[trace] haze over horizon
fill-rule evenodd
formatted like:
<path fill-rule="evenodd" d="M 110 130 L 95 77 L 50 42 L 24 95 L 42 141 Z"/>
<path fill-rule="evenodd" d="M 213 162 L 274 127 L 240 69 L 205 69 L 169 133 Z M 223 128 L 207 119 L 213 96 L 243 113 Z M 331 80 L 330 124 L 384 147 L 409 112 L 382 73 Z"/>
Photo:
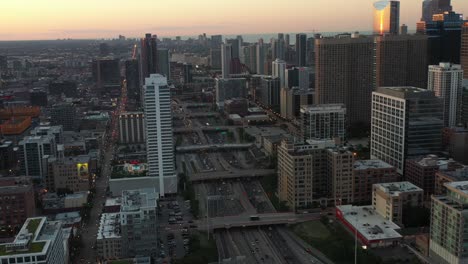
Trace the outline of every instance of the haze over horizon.
<path fill-rule="evenodd" d="M 209 34 L 250 34 L 280 32 L 302 32 L 306 33 L 319 32 L 370 31 L 372 27 L 373 0 L 349 0 L 343 4 L 343 0 L 305 0 L 281 1 L 273 5 L 267 0 L 248 1 L 244 0 L 223 3 L 222 9 L 217 0 L 186 0 L 163 2 L 151 0 L 119 0 L 117 5 L 115 0 L 70 0 L 66 1 L 56 0 L 23 0 L 21 1 L 3 1 L 0 5 L 0 40 L 30 40 L 66 38 L 113 38 L 120 34 L 129 37 L 140 37 L 146 32 L 151 32 L 160 36 L 194 36 L 204 33 Z M 421 16 L 421 0 L 401 0 L 401 24 L 408 24 L 410 29 L 414 29 Z M 452 0 L 452 6 L 457 13 L 468 15 L 468 0 Z M 336 17 L 329 15 L 336 13 Z"/>

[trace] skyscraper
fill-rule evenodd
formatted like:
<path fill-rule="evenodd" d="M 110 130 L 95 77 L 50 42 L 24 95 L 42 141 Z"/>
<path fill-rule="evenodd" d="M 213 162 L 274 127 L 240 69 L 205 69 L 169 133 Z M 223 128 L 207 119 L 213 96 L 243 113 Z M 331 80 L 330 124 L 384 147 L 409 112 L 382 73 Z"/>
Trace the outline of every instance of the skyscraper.
<path fill-rule="evenodd" d="M 316 104 L 330 104 L 334 103 L 345 104 L 347 111 L 347 125 L 352 127 L 356 126 L 361 130 L 370 125 L 371 92 L 374 86 L 373 79 L 374 63 L 374 42 L 373 38 L 367 37 L 359 37 L 355 36 L 354 38 L 347 37 L 325 38 L 316 39 L 315 48 L 315 64 L 316 70 L 315 83 L 316 95 L 315 100 Z"/>
<path fill-rule="evenodd" d="M 120 72 L 119 59 L 96 59 L 98 60 L 93 60 L 92 65 L 92 70 L 93 78 L 96 84 L 96 87 L 98 91 L 102 92 L 106 89 L 114 87 L 120 87 L 120 80 L 121 82 Z"/>
<path fill-rule="evenodd" d="M 221 58 L 222 74 L 222 78 L 229 78 L 229 74 L 231 73 L 232 49 L 232 45 L 223 43 L 222 45 L 221 43 Z"/>
<path fill-rule="evenodd" d="M 282 60 L 278 59 L 276 59 L 276 60 L 272 62 L 272 76 L 280 79 L 280 88 L 285 87 L 285 78 L 286 62 Z"/>
<path fill-rule="evenodd" d="M 148 173 L 149 177 L 154 177 L 159 179 L 158 186 L 154 186 L 161 196 L 177 192 L 177 177 L 174 170 L 174 156 L 172 126 L 171 101 L 170 90 L 167 84 L 167 79 L 163 76 L 159 74 L 151 74 L 150 77 L 145 79 L 144 92 L 145 123 L 146 139 L 146 146 L 148 165 Z"/>
<path fill-rule="evenodd" d="M 244 63 L 251 73 L 256 73 L 257 69 L 257 47 L 255 44 L 251 44 L 251 45 L 243 47 L 244 59 Z"/>
<path fill-rule="evenodd" d="M 392 165 L 397 169 L 398 173 L 403 174 L 405 166 L 405 161 L 407 158 L 436 153 L 441 150 L 442 140 L 441 132 L 443 127 L 443 118 L 442 101 L 434 95 L 434 92 L 425 89 L 413 87 L 379 87 L 372 95 L 371 147 L 371 159 L 380 159 Z"/>
<path fill-rule="evenodd" d="M 157 52 L 157 63 L 159 71 L 159 73 L 166 77 L 169 81 L 170 77 L 170 54 L 168 49 L 158 49 Z"/>
<path fill-rule="evenodd" d="M 462 28 L 464 21 L 461 14 L 458 14 L 454 12 L 444 12 L 446 13 L 434 14 L 432 21 L 427 22 L 425 28 L 425 32 L 429 37 L 429 44 L 430 64 L 435 65 L 441 62 L 448 62 L 456 64 L 460 64 L 460 57 Z"/>
<path fill-rule="evenodd" d="M 400 1 L 395 1 L 381 0 L 383 1 L 378 1 L 374 3 L 374 34 L 384 35 L 385 34 L 398 34 L 399 30 L 400 10 Z"/>
<path fill-rule="evenodd" d="M 285 58 L 285 49 L 284 40 L 282 39 L 272 39 L 271 46 L 272 61 L 273 60 L 277 59 L 284 60 Z"/>
<path fill-rule="evenodd" d="M 138 102 L 137 104 L 138 106 L 141 98 L 140 95 L 140 75 L 139 64 L 138 60 L 134 59 L 129 60 L 125 61 L 125 73 L 127 89 L 127 94 L 128 98 L 136 100 Z"/>
<path fill-rule="evenodd" d="M 263 104 L 267 107 L 272 109 L 274 111 L 279 112 L 280 110 L 280 79 L 276 77 L 274 78 L 268 77 L 264 77 L 266 78 L 262 78 L 261 85 L 261 95 L 260 99 Z"/>
<path fill-rule="evenodd" d="M 448 12 L 452 11 L 451 0 L 424 0 L 422 4 L 422 18 L 421 20 L 425 22 L 431 22 L 434 14 L 443 14 L 444 12 Z"/>
<path fill-rule="evenodd" d="M 212 35 L 211 38 L 211 44 L 212 48 L 217 49 L 219 49 L 222 43 L 222 35 Z"/>
<path fill-rule="evenodd" d="M 53 135 L 46 135 L 42 136 L 26 136 L 23 140 L 19 142 L 19 158 L 21 166 L 21 172 L 26 176 L 28 176 L 45 179 L 47 171 L 47 163 L 45 159 L 47 155 L 50 156 L 55 156 L 57 152 L 57 148 L 55 138 Z"/>
<path fill-rule="evenodd" d="M 304 140 L 333 140 L 338 139 L 344 142 L 345 138 L 345 127 L 346 109 L 343 104 L 326 104 L 322 105 L 302 106 L 300 110 L 301 120 L 301 133 Z"/>
<path fill-rule="evenodd" d="M 428 86 L 428 90 L 434 91 L 435 95 L 443 100 L 443 109 L 444 127 L 455 127 L 461 120 L 461 109 L 463 86 L 462 88 L 463 72 L 460 65 L 455 65 L 448 63 L 441 63 L 438 65 L 433 65 L 429 66 Z"/>
<path fill-rule="evenodd" d="M 462 27 L 461 38 L 460 60 L 461 65 L 464 72 L 464 78 L 468 80 L 468 22 L 465 22 Z"/>
<path fill-rule="evenodd" d="M 386 36 L 380 36 L 376 37 L 375 58 L 376 67 L 375 74 L 376 87 L 391 86 L 404 86 L 427 87 L 428 47 L 428 37 L 424 35 L 388 35 Z"/>
<path fill-rule="evenodd" d="M 156 35 L 152 36 L 150 33 L 146 33 L 144 38 L 141 39 L 141 43 L 140 62 L 141 65 L 140 80 L 141 85 L 145 82 L 145 78 L 149 77 L 152 73 L 158 73 L 157 49 Z"/>
<path fill-rule="evenodd" d="M 307 50 L 307 38 L 306 34 L 296 34 L 296 42 L 295 44 L 296 50 L 297 66 L 306 66 Z"/>
<path fill-rule="evenodd" d="M 256 44 L 256 54 L 257 58 L 256 60 L 257 64 L 257 68 L 256 73 L 259 74 L 265 74 L 266 72 L 265 68 L 266 58 L 265 45 L 264 47 L 263 41 L 258 40 L 260 41 Z"/>
<path fill-rule="evenodd" d="M 222 67 L 222 60 L 221 49 L 217 48 L 213 48 L 211 49 L 210 50 L 210 66 L 214 69 L 221 69 Z"/>

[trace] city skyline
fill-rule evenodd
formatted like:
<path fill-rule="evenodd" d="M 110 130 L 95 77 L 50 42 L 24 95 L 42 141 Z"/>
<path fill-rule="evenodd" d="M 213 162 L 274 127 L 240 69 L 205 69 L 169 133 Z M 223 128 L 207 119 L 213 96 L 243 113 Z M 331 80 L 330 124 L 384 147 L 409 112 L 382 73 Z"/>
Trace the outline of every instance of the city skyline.
<path fill-rule="evenodd" d="M 201 33 L 214 34 L 265 34 L 275 32 L 297 32 L 312 33 L 316 32 L 365 31 L 372 31 L 373 0 L 353 0 L 345 2 L 338 0 L 319 0 L 313 1 L 297 0 L 293 3 L 277 3 L 273 5 L 265 0 L 250 2 L 242 0 L 219 9 L 219 5 L 213 0 L 194 1 L 186 0 L 177 2 L 158 3 L 148 0 L 131 1 L 125 0 L 116 5 L 111 0 L 95 1 L 68 1 L 46 0 L 39 2 L 27 0 L 21 2 L 15 1 L 0 2 L 0 9 L 4 11 L 0 17 L 0 29 L 0 41 L 9 40 L 42 40 L 64 38 L 84 39 L 89 38 L 114 38 L 120 34 L 130 37 L 137 37 L 146 32 L 153 32 L 160 36 L 196 36 Z M 422 1 L 415 0 L 410 2 L 402 1 L 400 24 L 407 24 L 412 30 L 421 17 Z M 468 15 L 468 3 L 461 0 L 453 0 L 452 5 L 457 13 Z M 330 14 L 336 13 L 340 10 L 347 10 L 346 14 L 340 14 L 339 19 L 330 19 Z M 322 9 L 316 13 L 328 15 L 312 15 L 317 8 Z"/>

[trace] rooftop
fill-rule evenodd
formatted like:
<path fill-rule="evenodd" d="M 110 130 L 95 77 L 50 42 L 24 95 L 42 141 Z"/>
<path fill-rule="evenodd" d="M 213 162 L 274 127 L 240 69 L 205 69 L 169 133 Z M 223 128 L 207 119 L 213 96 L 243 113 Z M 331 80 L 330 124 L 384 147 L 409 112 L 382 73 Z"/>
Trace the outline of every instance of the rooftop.
<path fill-rule="evenodd" d="M 300 110 L 301 113 L 305 113 L 324 112 L 341 112 L 345 113 L 346 111 L 344 104 L 320 104 L 318 105 L 314 105 L 302 106 Z"/>
<path fill-rule="evenodd" d="M 360 206 L 344 205 L 342 206 L 337 206 L 337 208 L 342 214 L 344 219 L 351 225 L 363 236 L 369 241 L 377 240 L 392 239 L 401 239 L 402 237 L 396 230 L 400 230 L 400 227 L 391 221 L 384 218 L 377 213 L 373 210 L 372 206 Z"/>
<path fill-rule="evenodd" d="M 447 169 L 449 164 L 449 163 L 454 162 L 452 159 L 448 159 L 440 157 L 439 157 L 436 155 L 429 155 L 422 158 L 417 161 L 417 164 L 424 167 L 439 167 L 439 169 Z"/>
<path fill-rule="evenodd" d="M 394 168 L 393 166 L 381 160 L 377 159 L 372 159 L 374 160 L 359 160 L 354 162 L 354 170 L 358 170 L 377 169 L 387 169 Z"/>
<path fill-rule="evenodd" d="M 159 195 L 154 188 L 145 188 L 147 189 L 131 190 L 124 190 L 122 193 L 122 199 L 121 210 L 122 212 L 137 211 L 144 207 L 157 207 L 157 200 Z"/>
<path fill-rule="evenodd" d="M 384 94 L 389 96 L 396 97 L 402 99 L 407 99 L 425 97 L 434 97 L 434 92 L 431 91 L 426 89 L 416 87 L 406 86 L 403 86 L 399 87 L 380 87 L 373 93 L 377 93 Z"/>
<path fill-rule="evenodd" d="M 120 213 L 103 213 L 101 217 L 97 235 L 97 239 L 121 238 L 120 231 Z"/>
<path fill-rule="evenodd" d="M 436 173 L 442 174 L 447 177 L 449 177 L 454 181 L 464 181 L 468 180 L 468 166 L 464 166 L 464 167 L 453 170 L 441 170 L 438 172 Z"/>
<path fill-rule="evenodd" d="M 455 182 L 445 183 L 444 184 L 447 188 L 448 189 L 454 191 L 462 192 L 463 194 L 468 195 L 468 181 L 459 181 Z"/>
<path fill-rule="evenodd" d="M 401 194 L 401 193 L 410 192 L 423 191 L 422 189 L 408 181 L 404 181 L 402 182 L 384 183 L 374 184 L 375 187 L 378 188 L 386 193 L 388 193 L 393 196 L 397 196 Z"/>

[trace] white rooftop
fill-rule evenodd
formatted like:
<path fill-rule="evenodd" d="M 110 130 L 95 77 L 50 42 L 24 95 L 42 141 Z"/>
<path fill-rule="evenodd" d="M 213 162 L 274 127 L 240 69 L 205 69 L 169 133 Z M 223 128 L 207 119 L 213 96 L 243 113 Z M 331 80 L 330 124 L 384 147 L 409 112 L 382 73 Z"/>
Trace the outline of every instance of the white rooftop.
<path fill-rule="evenodd" d="M 355 170 L 377 169 L 386 169 L 393 168 L 393 166 L 381 160 L 377 159 L 374 159 L 370 160 L 359 160 L 354 162 L 354 166 L 353 164 Z"/>
<path fill-rule="evenodd" d="M 373 210 L 372 206 L 361 206 L 343 205 L 337 207 L 342 214 L 344 219 L 351 225 L 363 236 L 369 241 L 376 240 L 395 239 L 399 239 L 403 237 L 396 231 L 401 228 L 391 221 L 384 218 L 377 213 Z"/>
<path fill-rule="evenodd" d="M 459 181 L 455 182 L 445 183 L 443 184 L 449 189 L 455 189 L 460 191 L 468 195 L 468 181 Z"/>
<path fill-rule="evenodd" d="M 122 212 L 129 211 L 133 211 L 140 210 L 140 208 L 149 207 L 157 207 L 157 202 L 159 195 L 154 188 L 144 188 L 146 189 L 132 190 L 125 190 L 122 192 L 121 209 Z"/>
<path fill-rule="evenodd" d="M 402 182 L 384 183 L 374 184 L 375 187 L 379 188 L 386 193 L 388 193 L 393 196 L 398 196 L 402 193 L 409 192 L 414 192 L 418 191 L 422 192 L 424 190 L 408 181 L 404 181 Z"/>
<path fill-rule="evenodd" d="M 103 213 L 100 220 L 100 223 L 97 235 L 97 239 L 99 239 L 120 238 L 120 213 Z"/>

